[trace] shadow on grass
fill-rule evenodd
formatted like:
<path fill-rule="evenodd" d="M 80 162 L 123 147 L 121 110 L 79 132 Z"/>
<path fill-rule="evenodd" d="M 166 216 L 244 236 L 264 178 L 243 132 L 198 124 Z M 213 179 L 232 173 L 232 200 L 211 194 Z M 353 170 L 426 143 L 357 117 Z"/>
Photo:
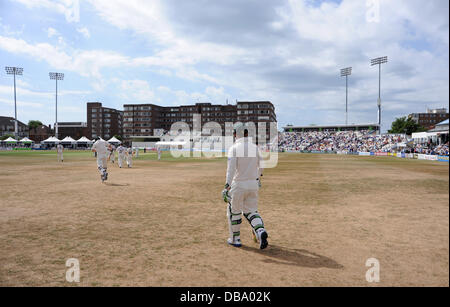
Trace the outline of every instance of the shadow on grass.
<path fill-rule="evenodd" d="M 303 249 L 289 249 L 282 247 L 274 245 L 269 245 L 267 249 L 261 251 L 259 248 L 247 246 L 242 246 L 241 248 L 246 251 L 253 252 L 266 257 L 262 262 L 269 263 L 291 265 L 310 268 L 319 268 L 342 269 L 345 267 L 343 266 L 332 259 L 324 256 L 313 253 Z"/>

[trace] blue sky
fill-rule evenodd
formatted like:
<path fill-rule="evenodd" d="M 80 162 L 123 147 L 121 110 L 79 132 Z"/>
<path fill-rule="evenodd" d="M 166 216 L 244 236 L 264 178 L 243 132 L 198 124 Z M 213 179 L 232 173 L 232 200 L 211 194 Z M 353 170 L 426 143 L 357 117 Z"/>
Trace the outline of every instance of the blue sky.
<path fill-rule="evenodd" d="M 0 115 L 14 116 L 12 76 L 6 75 L 3 66 L 21 66 L 25 73 L 17 79 L 18 119 L 24 122 L 36 118 L 47 124 L 54 123 L 54 81 L 49 81 L 48 72 L 58 71 L 65 74 L 65 80 L 59 83 L 58 116 L 59 121 L 86 121 L 86 101 L 100 101 L 106 106 L 122 109 L 124 103 L 153 103 L 167 106 L 207 101 L 220 104 L 237 100 L 271 100 L 276 108 L 279 125 L 342 124 L 345 120 L 345 80 L 339 76 L 339 69 L 352 65 L 353 71 L 349 79 L 349 123 L 373 123 L 377 121 L 378 70 L 370 65 L 370 58 L 387 55 L 390 61 L 382 68 L 383 131 L 387 129 L 394 118 L 434 107 L 448 107 L 449 91 L 449 21 L 447 0 L 418 1 L 414 0 L 344 0 L 340 1 L 288 0 L 282 1 L 260 0 L 196 1 L 80 0 L 0 0 Z"/>

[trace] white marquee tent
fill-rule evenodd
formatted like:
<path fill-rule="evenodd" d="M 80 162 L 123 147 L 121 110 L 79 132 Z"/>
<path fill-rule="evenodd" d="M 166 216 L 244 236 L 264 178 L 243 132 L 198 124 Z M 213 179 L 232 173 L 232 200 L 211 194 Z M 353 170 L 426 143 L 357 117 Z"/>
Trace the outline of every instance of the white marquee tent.
<path fill-rule="evenodd" d="M 77 141 L 70 137 L 71 136 L 66 136 L 65 138 L 60 141 L 60 143 L 65 144 L 75 144 Z"/>
<path fill-rule="evenodd" d="M 8 138 L 3 141 L 3 142 L 11 144 L 12 143 L 17 143 L 17 140 L 13 139 L 15 138 L 8 137 Z"/>
<path fill-rule="evenodd" d="M 35 142 L 33 141 L 27 137 L 23 137 L 25 138 L 22 138 L 19 142 L 26 144 L 30 144 Z"/>
<path fill-rule="evenodd" d="M 94 142 L 92 141 L 87 138 L 83 136 L 84 137 L 82 137 L 76 141 L 78 145 L 79 144 L 90 144 Z"/>
<path fill-rule="evenodd" d="M 115 137 L 114 136 L 107 141 L 109 143 L 117 144 L 121 144 L 122 142 Z"/>
<path fill-rule="evenodd" d="M 53 136 L 50 137 L 45 140 L 41 141 L 41 143 L 46 144 L 59 144 L 60 142 L 60 140 Z"/>

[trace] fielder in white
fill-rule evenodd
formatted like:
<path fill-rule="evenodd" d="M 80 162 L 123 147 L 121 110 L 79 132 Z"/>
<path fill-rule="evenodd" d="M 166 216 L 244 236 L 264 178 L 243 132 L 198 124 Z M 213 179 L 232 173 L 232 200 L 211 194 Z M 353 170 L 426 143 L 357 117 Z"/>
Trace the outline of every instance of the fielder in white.
<path fill-rule="evenodd" d="M 157 155 L 159 161 L 161 158 L 161 149 L 158 145 L 157 150 Z"/>
<path fill-rule="evenodd" d="M 260 176 L 262 176 L 262 169 L 261 165 L 262 161 L 261 156 L 257 147 L 248 137 L 248 129 L 244 124 L 238 123 L 234 128 L 235 144 L 228 150 L 228 162 L 225 188 L 222 193 L 224 201 L 228 203 L 227 213 L 229 228 L 229 233 L 228 244 L 237 247 L 241 247 L 240 232 L 240 227 L 242 222 L 241 213 L 251 225 L 254 240 L 259 243 L 261 249 L 268 247 L 268 235 L 261 217 L 258 211 L 258 191 L 261 186 L 260 181 Z"/>
<path fill-rule="evenodd" d="M 125 158 L 126 152 L 126 148 L 121 145 L 119 145 L 118 149 L 117 147 L 118 158 L 118 162 L 119 168 L 122 168 L 122 164 L 126 157 Z"/>
<path fill-rule="evenodd" d="M 134 148 L 130 147 L 126 150 L 126 159 L 127 165 L 130 169 L 132 167 L 132 163 L 133 149 Z"/>
<path fill-rule="evenodd" d="M 115 146 L 111 144 L 111 148 L 109 152 L 109 159 L 114 165 L 115 160 L 115 156 L 116 148 Z"/>
<path fill-rule="evenodd" d="M 59 161 L 63 162 L 63 155 L 64 147 L 60 144 L 58 144 L 56 148 L 57 150 L 58 163 Z"/>
<path fill-rule="evenodd" d="M 100 173 L 102 182 L 106 181 L 108 178 L 107 167 L 108 149 L 110 152 L 111 148 L 111 145 L 107 142 L 98 138 L 92 147 L 92 151 L 97 153 L 97 163 L 98 169 Z"/>

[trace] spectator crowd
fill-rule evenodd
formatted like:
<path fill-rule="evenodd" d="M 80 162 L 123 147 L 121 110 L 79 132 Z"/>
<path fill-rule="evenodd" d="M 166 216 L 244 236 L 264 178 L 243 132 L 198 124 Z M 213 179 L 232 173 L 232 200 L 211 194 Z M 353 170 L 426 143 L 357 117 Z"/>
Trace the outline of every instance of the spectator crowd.
<path fill-rule="evenodd" d="M 416 144 L 408 141 L 405 135 L 397 135 L 389 134 L 377 135 L 374 131 L 364 130 L 358 131 L 324 131 L 302 132 L 285 132 L 279 133 L 278 144 L 280 151 L 308 151 L 331 152 L 343 152 L 347 153 L 358 152 L 398 152 L 417 153 L 449 155 L 449 144 L 448 143 L 438 145 L 430 143 L 425 145 L 421 144 Z"/>

